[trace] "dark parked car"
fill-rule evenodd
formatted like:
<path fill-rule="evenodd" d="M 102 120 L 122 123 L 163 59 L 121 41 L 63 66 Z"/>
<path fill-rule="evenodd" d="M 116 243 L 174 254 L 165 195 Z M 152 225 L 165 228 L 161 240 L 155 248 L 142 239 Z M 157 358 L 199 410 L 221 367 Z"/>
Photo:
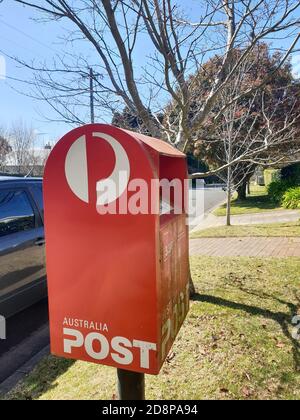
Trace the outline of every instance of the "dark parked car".
<path fill-rule="evenodd" d="M 42 180 L 34 178 L 16 178 L 0 176 L 0 315 L 8 317 L 24 309 L 43 298 L 47 295 L 45 260 L 45 246 L 43 218 Z"/>

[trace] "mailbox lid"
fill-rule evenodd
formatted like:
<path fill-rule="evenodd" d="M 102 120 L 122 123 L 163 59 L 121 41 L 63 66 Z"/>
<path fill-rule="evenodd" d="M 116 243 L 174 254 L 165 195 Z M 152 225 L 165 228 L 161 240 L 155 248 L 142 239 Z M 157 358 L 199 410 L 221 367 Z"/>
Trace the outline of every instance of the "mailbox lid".
<path fill-rule="evenodd" d="M 145 144 L 157 152 L 161 155 L 183 158 L 186 158 L 186 155 L 168 143 L 162 140 L 144 135 L 139 133 L 132 132 L 128 130 L 122 130 L 134 137 L 139 141 Z"/>

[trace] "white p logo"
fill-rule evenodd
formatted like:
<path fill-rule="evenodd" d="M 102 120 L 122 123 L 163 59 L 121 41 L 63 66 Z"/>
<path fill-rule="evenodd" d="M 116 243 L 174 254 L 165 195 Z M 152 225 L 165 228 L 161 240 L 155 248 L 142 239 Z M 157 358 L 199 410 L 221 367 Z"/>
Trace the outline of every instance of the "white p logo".
<path fill-rule="evenodd" d="M 103 205 L 111 203 L 118 199 L 123 194 L 127 187 L 130 176 L 130 163 L 126 152 L 122 145 L 113 137 L 105 133 L 93 132 L 93 137 L 101 141 L 101 138 L 110 145 L 115 155 L 115 165 L 109 177 L 98 181 L 96 186 L 97 194 L 97 205 Z M 88 170 L 86 136 L 83 135 L 74 142 L 70 148 L 66 157 L 65 166 L 65 170 L 66 178 L 70 188 L 77 197 L 84 202 L 89 203 Z M 108 189 L 108 194 L 103 195 L 101 194 Z"/>
<path fill-rule="evenodd" d="M 0 314 L 0 338 L 1 340 L 5 340 L 6 338 L 6 319 L 2 316 Z"/>

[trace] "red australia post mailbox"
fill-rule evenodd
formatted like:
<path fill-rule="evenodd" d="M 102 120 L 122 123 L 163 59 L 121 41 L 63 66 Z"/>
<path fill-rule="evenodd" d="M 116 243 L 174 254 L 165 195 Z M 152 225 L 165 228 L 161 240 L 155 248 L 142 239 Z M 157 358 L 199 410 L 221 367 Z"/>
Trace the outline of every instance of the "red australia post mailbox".
<path fill-rule="evenodd" d="M 103 124 L 93 124 L 78 128 L 65 135 L 57 144 L 51 153 L 46 166 L 44 184 L 46 251 L 50 316 L 51 350 L 55 355 L 113 366 L 121 369 L 157 375 L 188 312 L 189 305 L 188 278 L 188 233 L 185 208 L 187 200 L 187 169 L 185 155 L 163 141 Z"/>

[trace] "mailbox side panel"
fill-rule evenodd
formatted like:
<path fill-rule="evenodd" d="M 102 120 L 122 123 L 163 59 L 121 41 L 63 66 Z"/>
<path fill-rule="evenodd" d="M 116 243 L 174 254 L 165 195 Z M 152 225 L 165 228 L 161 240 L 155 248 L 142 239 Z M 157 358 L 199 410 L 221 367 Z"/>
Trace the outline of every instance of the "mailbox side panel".
<path fill-rule="evenodd" d="M 159 323 L 160 347 L 159 354 L 161 366 L 162 365 L 171 348 L 189 310 L 189 273 L 188 250 L 188 244 L 186 220 L 184 216 L 177 216 L 162 224 L 160 231 L 161 265 L 159 295 L 159 310 L 160 316 Z"/>
<path fill-rule="evenodd" d="M 126 152 L 130 163 L 130 179 L 140 178 L 149 183 L 153 173 L 144 149 L 141 145 L 126 134 L 111 126 L 99 125 L 89 125 L 72 131 L 61 140 L 52 152 L 46 167 L 44 189 L 45 213 L 46 249 L 50 318 L 51 346 L 52 353 L 60 356 L 108 365 L 139 372 L 157 373 L 159 362 L 157 350 L 159 346 L 157 330 L 157 297 L 156 288 L 157 266 L 156 244 L 158 227 L 158 216 L 150 214 L 99 214 L 97 203 L 97 181 L 109 176 L 116 164 L 118 156 L 114 156 L 111 145 L 101 138 L 95 138 L 94 133 L 102 132 L 114 138 Z M 87 160 L 86 171 L 88 194 L 84 188 L 84 181 L 80 185 L 81 200 L 70 187 L 70 180 L 66 176 L 66 159 L 71 147 L 80 138 L 84 138 L 86 147 L 83 162 Z M 82 171 L 82 156 L 77 156 L 81 182 L 85 175 Z M 128 201 L 133 196 L 134 192 L 128 192 Z"/>
<path fill-rule="evenodd" d="M 159 311 L 158 327 L 159 341 L 160 345 L 159 350 L 160 366 L 162 365 L 170 350 L 189 310 L 189 243 L 188 234 L 187 215 L 185 211 L 185 205 L 188 201 L 188 192 L 185 187 L 185 181 L 187 178 L 187 170 L 185 158 L 169 158 L 162 156 L 160 160 L 160 178 L 171 180 L 177 179 L 181 184 L 181 200 L 178 194 L 171 204 L 175 206 L 182 205 L 181 214 L 171 214 L 160 217 L 160 275 L 158 279 L 158 293 Z"/>

